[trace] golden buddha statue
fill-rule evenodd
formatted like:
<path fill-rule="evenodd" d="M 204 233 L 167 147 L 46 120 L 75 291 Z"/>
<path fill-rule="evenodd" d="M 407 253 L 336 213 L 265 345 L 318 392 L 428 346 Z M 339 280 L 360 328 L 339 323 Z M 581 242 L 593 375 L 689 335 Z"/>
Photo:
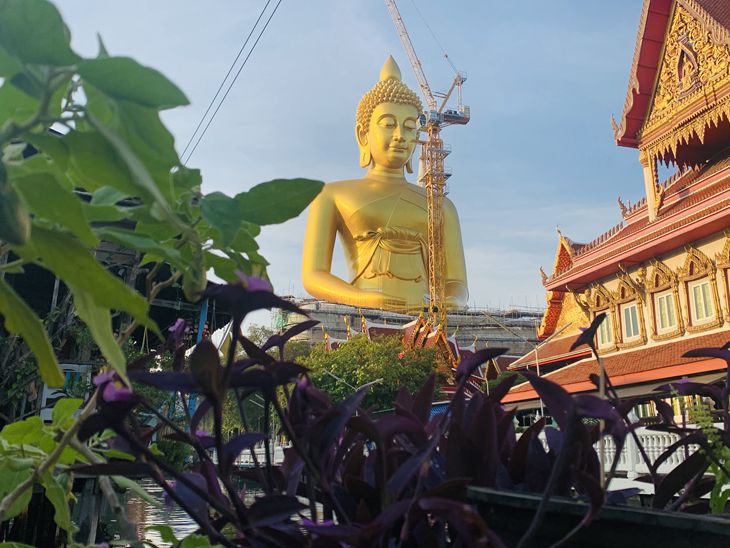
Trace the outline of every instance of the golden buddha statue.
<path fill-rule="evenodd" d="M 327 183 L 310 207 L 304 246 L 302 275 L 304 287 L 313 297 L 336 303 L 404 312 L 413 312 L 425 308 L 428 295 L 427 218 L 426 189 L 406 182 L 404 168 L 412 174 L 411 160 L 417 141 L 418 120 L 422 107 L 419 97 L 401 81 L 400 69 L 390 56 L 381 70 L 379 82 L 363 96 L 357 109 L 356 136 L 360 151 L 360 165 L 368 170 L 364 178 Z M 465 264 L 458 215 L 452 202 L 444 198 L 445 290 L 447 308 L 465 307 L 468 297 Z M 338 233 L 344 248 L 350 282 L 331 274 L 334 243 Z"/>

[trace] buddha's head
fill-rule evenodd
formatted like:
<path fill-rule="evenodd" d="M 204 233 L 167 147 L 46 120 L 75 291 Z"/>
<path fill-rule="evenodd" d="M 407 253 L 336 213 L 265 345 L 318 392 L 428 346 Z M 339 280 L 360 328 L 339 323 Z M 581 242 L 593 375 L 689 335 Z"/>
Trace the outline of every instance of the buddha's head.
<path fill-rule="evenodd" d="M 407 172 L 412 173 L 411 158 L 416 145 L 418 122 L 418 118 L 422 110 L 422 105 L 417 95 L 402 82 L 400 69 L 390 55 L 381 69 L 379 82 L 362 97 L 357 110 L 356 136 L 360 150 L 360 165 L 365 168 L 374 165 L 391 170 L 401 170 L 405 165 Z"/>

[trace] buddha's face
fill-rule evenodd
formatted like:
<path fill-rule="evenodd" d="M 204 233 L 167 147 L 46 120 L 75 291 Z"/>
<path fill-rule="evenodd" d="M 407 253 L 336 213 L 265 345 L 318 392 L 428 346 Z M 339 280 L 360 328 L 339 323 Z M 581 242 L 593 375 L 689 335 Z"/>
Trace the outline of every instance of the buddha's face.
<path fill-rule="evenodd" d="M 364 137 L 365 143 L 361 144 L 369 147 L 372 159 L 377 166 L 389 169 L 402 169 L 411 156 L 416 145 L 418 112 L 415 107 L 406 104 L 386 103 L 381 103 L 373 111 L 367 133 Z"/>

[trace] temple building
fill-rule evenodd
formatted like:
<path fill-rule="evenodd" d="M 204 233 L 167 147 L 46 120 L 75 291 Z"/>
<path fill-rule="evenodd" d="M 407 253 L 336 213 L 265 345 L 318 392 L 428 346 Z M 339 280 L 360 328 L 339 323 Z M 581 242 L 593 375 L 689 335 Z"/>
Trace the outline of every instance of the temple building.
<path fill-rule="evenodd" d="M 588 375 L 598 372 L 598 365 L 589 348 L 569 349 L 578 332 L 602 311 L 608 315 L 598 330 L 596 342 L 610 380 L 622 396 L 644 396 L 668 381 L 687 377 L 708 383 L 725 375 L 726 363 L 718 359 L 682 358 L 689 349 L 724 346 L 730 339 L 730 68 L 730 2 L 726 0 L 644 0 L 625 104 L 620 120 L 613 125 L 617 145 L 637 149 L 642 170 L 637 169 L 637 187 L 643 178 L 645 197 L 633 205 L 618 200 L 623 221 L 587 244 L 576 243 L 560 232 L 551 275 L 541 271 L 548 301 L 537 336 L 544 342 L 509 366 L 514 370 L 535 370 L 574 393 L 595 391 Z M 537 395 L 528 383 L 516 385 L 504 400 L 525 409 L 538 407 Z M 658 163 L 678 168 L 675 174 L 664 181 L 658 181 Z M 652 411 L 650 406 L 639 406 L 639 413 Z"/>

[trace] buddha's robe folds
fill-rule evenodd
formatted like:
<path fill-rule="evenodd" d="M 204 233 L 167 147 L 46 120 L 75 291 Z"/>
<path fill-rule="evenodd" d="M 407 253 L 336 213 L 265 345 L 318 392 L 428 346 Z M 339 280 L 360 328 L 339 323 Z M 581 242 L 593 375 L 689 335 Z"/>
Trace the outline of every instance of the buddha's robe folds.
<path fill-rule="evenodd" d="M 420 309 L 428 292 L 426 225 L 427 214 L 423 198 L 410 185 L 401 187 L 399 191 L 375 200 L 361 207 L 344 222 L 352 236 L 355 252 L 350 258 L 349 265 L 351 284 L 365 291 L 375 291 L 395 295 L 405 299 L 407 308 Z M 399 222 L 418 220 L 415 227 L 399 226 Z"/>

